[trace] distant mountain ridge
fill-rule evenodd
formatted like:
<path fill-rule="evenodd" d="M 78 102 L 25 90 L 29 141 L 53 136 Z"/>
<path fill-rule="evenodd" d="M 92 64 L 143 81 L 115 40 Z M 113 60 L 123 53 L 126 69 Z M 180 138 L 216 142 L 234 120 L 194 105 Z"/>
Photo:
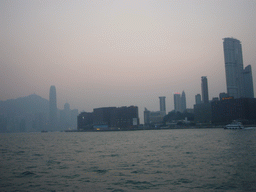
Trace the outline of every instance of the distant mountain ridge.
<path fill-rule="evenodd" d="M 49 101 L 46 99 L 42 98 L 42 97 L 35 94 L 31 94 L 31 95 L 23 97 L 20 97 L 16 99 L 11 99 L 4 101 L 0 101 L 0 114 L 6 116 L 12 115 L 16 116 L 17 115 L 27 113 L 25 114 L 37 113 L 42 112 L 47 114 L 49 110 Z"/>

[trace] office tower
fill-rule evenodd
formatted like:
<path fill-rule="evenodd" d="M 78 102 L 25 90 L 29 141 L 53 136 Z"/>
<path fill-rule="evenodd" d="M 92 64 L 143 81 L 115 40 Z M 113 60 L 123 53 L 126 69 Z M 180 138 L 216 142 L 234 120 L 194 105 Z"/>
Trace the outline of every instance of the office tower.
<path fill-rule="evenodd" d="M 232 97 L 237 98 L 244 97 L 244 93 L 243 70 L 243 66 L 242 49 L 240 41 L 236 39 L 232 38 L 224 38 L 223 46 L 224 50 L 225 67 L 226 75 L 227 92 L 229 96 L 234 96 Z"/>
<path fill-rule="evenodd" d="M 196 95 L 195 96 L 195 103 L 197 104 L 201 104 L 201 96 L 202 95 L 198 94 Z"/>
<path fill-rule="evenodd" d="M 177 113 L 178 111 L 181 112 L 181 100 L 180 93 L 175 93 L 174 96 L 174 108 Z"/>
<path fill-rule="evenodd" d="M 51 86 L 50 88 L 49 97 L 49 125 L 51 130 L 53 130 L 57 129 L 57 109 L 56 94 L 56 90 L 55 86 Z"/>
<path fill-rule="evenodd" d="M 254 98 L 253 80 L 252 74 L 251 65 L 249 65 L 243 70 L 244 82 L 244 97 L 249 98 Z"/>
<path fill-rule="evenodd" d="M 166 113 L 166 106 L 165 99 L 166 97 L 165 96 L 161 96 L 160 98 L 159 96 L 160 102 L 160 111 L 164 113 L 165 115 Z"/>
<path fill-rule="evenodd" d="M 181 112 L 184 112 L 186 109 L 186 96 L 184 91 L 183 90 L 181 97 Z"/>
<path fill-rule="evenodd" d="M 202 76 L 201 79 L 201 84 L 202 98 L 202 102 L 205 103 L 209 103 L 208 87 L 207 77 L 206 76 Z"/>

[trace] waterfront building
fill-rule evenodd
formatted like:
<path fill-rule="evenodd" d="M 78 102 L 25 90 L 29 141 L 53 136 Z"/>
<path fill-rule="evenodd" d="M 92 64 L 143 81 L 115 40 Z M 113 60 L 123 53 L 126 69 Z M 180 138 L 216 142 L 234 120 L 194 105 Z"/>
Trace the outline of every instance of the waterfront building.
<path fill-rule="evenodd" d="M 144 123 L 145 125 L 160 124 L 163 122 L 163 119 L 166 114 L 164 111 L 150 111 L 146 108 L 145 107 L 144 114 Z"/>
<path fill-rule="evenodd" d="M 202 76 L 201 79 L 201 84 L 202 98 L 202 103 L 209 103 L 208 87 L 207 77 L 206 76 Z"/>
<path fill-rule="evenodd" d="M 179 112 L 177 111 L 182 112 L 181 105 L 181 97 L 180 93 L 176 92 L 175 94 L 174 92 L 174 108 L 175 112 Z"/>
<path fill-rule="evenodd" d="M 254 98 L 253 81 L 252 74 L 251 65 L 249 65 L 243 69 L 243 63 L 242 48 L 241 43 L 239 40 L 232 38 L 224 38 L 223 44 L 224 52 L 225 65 L 226 77 L 227 90 L 228 96 L 230 96 L 236 99 L 237 98 Z"/>
<path fill-rule="evenodd" d="M 251 65 L 249 65 L 243 70 L 244 84 L 244 97 L 247 98 L 254 98 L 254 94 L 253 81 L 252 72 Z"/>
<path fill-rule="evenodd" d="M 77 129 L 80 130 L 109 130 L 118 128 L 123 129 L 130 129 L 137 128 L 139 125 L 138 108 L 137 106 L 131 106 L 127 107 L 125 106 L 123 107 L 109 107 L 95 108 L 92 113 L 83 112 L 78 115 L 77 120 Z"/>
<path fill-rule="evenodd" d="M 203 103 L 199 104 L 195 104 L 194 107 L 194 121 L 197 123 L 211 123 L 211 117 L 212 119 L 211 112 L 211 103 Z"/>
<path fill-rule="evenodd" d="M 243 77 L 243 64 L 242 51 L 242 47 L 240 41 L 236 39 L 232 38 L 224 38 L 223 46 L 224 50 L 225 67 L 226 75 L 227 92 L 229 96 L 236 98 L 244 97 L 244 89 L 243 84 L 244 86 Z"/>
<path fill-rule="evenodd" d="M 166 106 L 165 99 L 166 97 L 165 96 L 161 96 L 160 98 L 159 96 L 160 104 L 160 111 L 162 111 L 165 115 L 166 113 Z"/>
<path fill-rule="evenodd" d="M 139 124 L 138 111 L 138 107 L 136 106 L 130 106 L 128 107 L 124 106 L 122 107 L 116 108 L 116 109 L 112 111 L 111 118 L 111 127 L 113 127 L 129 129 L 137 127 Z"/>
<path fill-rule="evenodd" d="M 92 130 L 93 128 L 93 113 L 91 112 L 87 113 L 89 112 L 81 112 L 77 117 L 77 130 Z"/>
<path fill-rule="evenodd" d="M 107 128 L 111 127 L 111 115 L 116 108 L 117 107 L 104 107 L 100 108 L 97 108 L 93 109 L 93 124 L 96 129 L 96 127 L 103 128 Z"/>
<path fill-rule="evenodd" d="M 234 120 L 238 120 L 243 121 L 243 124 L 255 124 L 256 122 L 256 99 L 254 98 L 243 98 L 233 99 L 233 97 L 229 97 L 231 98 L 227 98 L 220 101 L 215 101 L 211 102 L 212 116 L 212 123 L 217 124 L 227 124 Z"/>

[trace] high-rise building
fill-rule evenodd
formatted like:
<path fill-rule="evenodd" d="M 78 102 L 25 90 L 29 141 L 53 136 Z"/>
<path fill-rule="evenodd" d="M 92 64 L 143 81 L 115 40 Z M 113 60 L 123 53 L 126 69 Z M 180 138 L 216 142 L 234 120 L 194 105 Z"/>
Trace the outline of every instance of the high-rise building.
<path fill-rule="evenodd" d="M 184 91 L 183 90 L 181 97 L 181 112 L 184 112 L 186 109 L 186 96 Z"/>
<path fill-rule="evenodd" d="M 227 90 L 228 96 L 231 96 L 236 99 L 237 98 L 245 97 L 246 98 L 254 98 L 253 81 L 252 74 L 251 65 L 249 65 L 243 69 L 243 64 L 242 47 L 240 41 L 236 39 L 232 38 L 224 38 L 223 46 L 224 50 L 225 65 Z"/>
<path fill-rule="evenodd" d="M 208 87 L 207 77 L 206 76 L 202 76 L 201 79 L 201 84 L 202 98 L 202 102 L 205 103 L 209 103 Z"/>
<path fill-rule="evenodd" d="M 242 47 L 240 41 L 236 39 L 232 38 L 224 38 L 223 46 L 224 50 L 225 67 L 226 75 L 227 92 L 229 96 L 234 96 L 232 97 L 236 98 L 244 97 L 244 87 L 243 68 Z"/>
<path fill-rule="evenodd" d="M 56 130 L 57 128 L 57 107 L 56 94 L 56 90 L 55 86 L 51 86 L 50 88 L 49 97 L 49 125 L 50 130 Z"/>
<path fill-rule="evenodd" d="M 159 96 L 160 102 L 160 111 L 165 113 L 163 114 L 166 114 L 166 106 L 165 99 L 166 97 L 165 96 L 161 96 L 160 98 Z"/>
<path fill-rule="evenodd" d="M 174 93 L 174 108 L 176 112 L 179 112 L 177 111 L 182 112 L 181 107 L 181 97 L 180 93 Z"/>
<path fill-rule="evenodd" d="M 195 103 L 197 104 L 201 104 L 201 96 L 202 95 L 198 94 L 196 95 L 195 96 Z"/>
<path fill-rule="evenodd" d="M 253 80 L 252 74 L 251 65 L 249 65 L 246 67 L 245 68 L 243 72 L 244 80 L 244 97 L 249 98 L 254 98 Z"/>

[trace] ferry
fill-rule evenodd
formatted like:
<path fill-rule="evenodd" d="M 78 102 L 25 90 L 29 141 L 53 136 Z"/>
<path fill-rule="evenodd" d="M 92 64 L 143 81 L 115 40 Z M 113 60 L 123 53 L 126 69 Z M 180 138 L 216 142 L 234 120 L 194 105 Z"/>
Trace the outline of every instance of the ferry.
<path fill-rule="evenodd" d="M 232 122 L 232 123 L 225 126 L 224 129 L 244 129 L 244 127 L 241 122 L 235 121 Z"/>

